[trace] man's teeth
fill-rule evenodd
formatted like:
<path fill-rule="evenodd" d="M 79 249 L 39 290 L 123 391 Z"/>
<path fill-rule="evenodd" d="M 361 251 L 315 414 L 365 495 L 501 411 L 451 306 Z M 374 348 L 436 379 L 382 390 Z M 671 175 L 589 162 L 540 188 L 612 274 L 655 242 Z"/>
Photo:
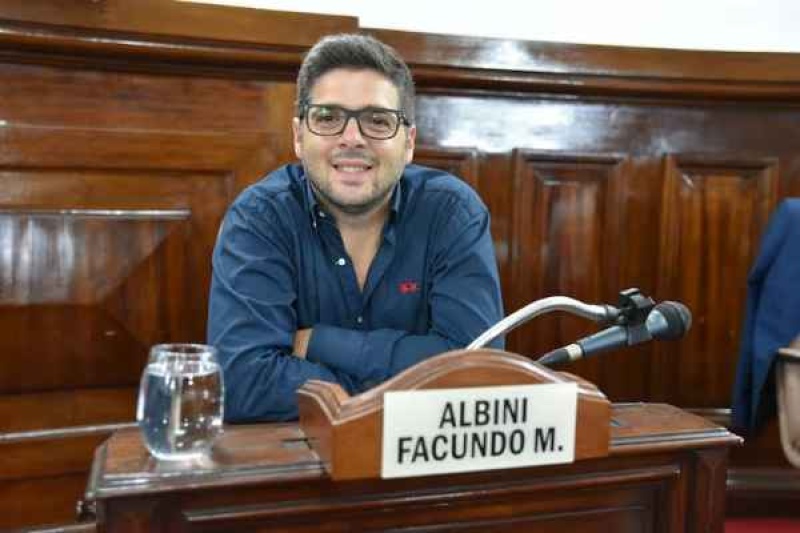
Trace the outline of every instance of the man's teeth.
<path fill-rule="evenodd" d="M 346 172 L 351 172 L 353 173 L 358 172 L 362 172 L 368 170 L 369 167 L 365 166 L 351 166 L 347 165 L 349 166 L 339 166 L 337 167 L 339 171 Z"/>

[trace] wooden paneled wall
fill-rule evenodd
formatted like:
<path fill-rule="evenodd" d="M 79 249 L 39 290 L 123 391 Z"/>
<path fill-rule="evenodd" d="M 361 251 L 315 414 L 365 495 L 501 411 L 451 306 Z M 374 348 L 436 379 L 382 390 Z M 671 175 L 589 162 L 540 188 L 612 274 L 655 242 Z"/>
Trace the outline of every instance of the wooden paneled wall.
<path fill-rule="evenodd" d="M 133 422 L 137 382 L 150 344 L 204 338 L 210 253 L 221 216 L 238 191 L 281 163 L 293 160 L 290 132 L 295 73 L 305 50 L 323 34 L 359 30 L 356 19 L 205 6 L 160 0 L 31 3 L 11 0 L 0 8 L 0 527 L 73 520 L 94 448 L 114 428 Z M 393 45 L 410 61 L 418 86 L 418 162 L 452 170 L 477 189 L 489 207 L 508 312 L 543 296 L 562 294 L 593 302 L 615 302 L 619 290 L 636 285 L 655 298 L 684 301 L 694 312 L 694 328 L 680 343 L 644 346 L 574 365 L 570 370 L 593 381 L 614 401 L 664 401 L 726 421 L 735 368 L 747 273 L 769 214 L 780 198 L 800 193 L 800 57 L 792 55 L 662 51 L 439 36 L 363 29 Z M 796 499 L 799 479 L 782 461 L 774 425 L 735 454 L 730 485 L 739 509 L 746 509 L 757 489 L 772 498 Z M 550 315 L 527 324 L 511 335 L 509 350 L 536 356 L 594 330 L 584 320 Z"/>

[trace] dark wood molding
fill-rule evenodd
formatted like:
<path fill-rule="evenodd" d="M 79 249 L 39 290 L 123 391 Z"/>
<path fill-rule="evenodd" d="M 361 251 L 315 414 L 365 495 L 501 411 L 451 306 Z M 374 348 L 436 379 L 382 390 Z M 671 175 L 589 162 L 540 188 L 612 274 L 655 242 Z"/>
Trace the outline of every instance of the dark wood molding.
<path fill-rule="evenodd" d="M 728 475 L 728 490 L 734 493 L 742 491 L 755 491 L 792 493 L 796 498 L 800 499 L 800 471 L 774 468 L 730 468 Z"/>
<path fill-rule="evenodd" d="M 689 500 L 689 514 L 696 517 L 700 524 L 699 531 L 713 531 L 712 524 L 719 524 L 723 522 L 725 514 L 725 502 L 726 472 L 729 455 L 719 450 L 707 450 L 696 451 L 694 458 L 694 468 L 697 482 L 693 488 L 695 496 Z"/>
<path fill-rule="evenodd" d="M 726 509 L 729 516 L 750 516 L 754 515 L 773 516 L 798 516 L 797 506 L 800 501 L 800 471 L 784 467 L 733 466 L 729 468 L 726 476 L 727 498 Z M 731 410 L 727 408 L 691 408 L 686 410 L 696 415 L 701 416 L 719 425 L 727 427 L 731 427 Z M 698 454 L 698 468 L 709 469 L 714 463 Z"/>
<path fill-rule="evenodd" d="M 196 75 L 236 75 L 251 78 L 266 75 L 272 79 L 293 78 L 306 50 L 324 35 L 357 31 L 357 20 L 351 17 L 305 14 L 160 0 L 143 0 L 139 2 L 106 1 L 67 3 L 46 0 L 39 2 L 12 1 L 0 4 L 0 59 L 17 62 L 77 67 L 103 68 L 113 70 L 176 73 Z"/>
<path fill-rule="evenodd" d="M 479 190 L 479 153 L 477 149 L 468 147 L 418 146 L 417 146 L 414 153 L 414 162 L 419 164 L 436 168 L 449 172 L 459 177 L 477 191 Z"/>
<path fill-rule="evenodd" d="M 52 527 L 45 525 L 38 527 L 23 530 L 27 533 L 93 533 L 97 532 L 97 525 L 93 520 L 74 524 L 54 524 Z"/>
<path fill-rule="evenodd" d="M 30 3 L 23 0 L 7 0 L 0 5 L 0 22 L 10 28 L 18 28 L 17 32 L 9 32 L 4 38 L 24 45 L 26 39 L 41 36 L 44 28 L 59 29 L 79 35 L 81 30 L 89 30 L 96 35 L 108 37 L 112 42 L 114 36 L 167 37 L 177 39 L 195 39 L 205 42 L 229 42 L 259 46 L 269 45 L 307 49 L 322 36 L 333 33 L 353 31 L 357 30 L 357 18 L 345 16 L 324 15 L 257 9 L 247 9 L 225 6 L 167 0 L 138 0 L 134 2 L 118 0 L 99 0 L 72 2 L 45 0 Z M 105 39 L 95 39 L 94 46 L 103 47 Z"/>
<path fill-rule="evenodd" d="M 727 479 L 727 512 L 729 516 L 800 516 L 798 508 L 800 504 L 800 471 L 792 469 L 780 468 L 734 468 L 729 469 Z"/>
<path fill-rule="evenodd" d="M 611 46 L 600 46 L 428 34 L 360 27 L 355 17 L 307 14 L 157 0 L 145 0 L 135 3 L 108 0 L 65 4 L 54 0 L 31 2 L 16 0 L 0 4 L 0 57 L 21 62 L 101 67 L 117 70 L 151 71 L 206 75 L 235 75 L 251 77 L 268 69 L 270 78 L 292 78 L 306 50 L 323 35 L 359 31 L 372 34 L 397 48 L 412 66 L 416 82 L 421 91 L 510 93 L 683 99 L 740 100 L 800 102 L 800 58 L 795 54 L 669 50 Z"/>
<path fill-rule="evenodd" d="M 135 422 L 121 422 L 123 423 L 93 425 L 89 426 L 82 426 L 59 428 L 50 428 L 41 430 L 0 433 L 0 445 L 15 443 L 22 443 L 46 440 L 52 440 L 68 438 L 77 438 L 86 436 L 103 435 L 109 435 L 118 430 L 137 426 Z"/>
<path fill-rule="evenodd" d="M 586 45 L 429 34 L 362 28 L 367 32 L 397 48 L 413 67 L 416 82 L 423 92 L 436 89 L 461 92 L 468 90 L 481 90 L 493 92 L 571 94 L 590 96 L 650 97 L 683 99 L 800 101 L 800 57 L 796 54 L 670 50 L 627 47 Z"/>

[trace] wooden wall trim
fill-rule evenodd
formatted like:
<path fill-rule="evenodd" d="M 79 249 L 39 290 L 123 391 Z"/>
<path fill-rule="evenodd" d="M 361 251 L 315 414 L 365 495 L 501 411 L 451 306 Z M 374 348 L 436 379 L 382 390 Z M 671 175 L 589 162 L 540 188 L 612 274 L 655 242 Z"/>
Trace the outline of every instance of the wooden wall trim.
<path fill-rule="evenodd" d="M 727 511 L 729 516 L 787 516 L 796 517 L 798 501 L 800 501 L 800 471 L 794 469 L 776 468 L 735 468 L 728 469 L 727 482 Z"/>
<path fill-rule="evenodd" d="M 587 76 L 570 74 L 530 73 L 521 72 L 511 73 L 495 70 L 466 69 L 445 67 L 434 68 L 411 63 L 416 85 L 427 92 L 433 90 L 455 94 L 483 91 L 529 94 L 547 94 L 636 98 L 699 99 L 734 101 L 770 101 L 792 103 L 800 102 L 800 83 L 785 83 L 777 85 L 770 83 L 711 81 L 701 80 L 686 80 L 676 81 L 659 78 L 640 79 L 620 76 Z"/>
<path fill-rule="evenodd" d="M 357 19 L 352 17 L 240 8 L 169 0 L 99 0 L 72 2 L 53 0 L 40 0 L 34 3 L 23 0 L 9 0 L 0 4 L 0 21 L 6 24 L 17 23 L 19 28 L 29 28 L 35 32 L 36 24 L 75 29 L 90 29 L 103 31 L 208 41 L 225 41 L 258 45 L 277 45 L 307 48 L 325 34 L 357 30 Z"/>
<path fill-rule="evenodd" d="M 176 2 L 170 0 L 110 1 L 67 3 L 49 0 L 34 2 L 14 0 L 0 4 L 0 58 L 18 62 L 83 64 L 119 70 L 141 70 L 144 63 L 148 70 L 205 74 L 245 70 L 248 75 L 270 67 L 270 77 L 292 77 L 306 49 L 326 34 L 361 31 L 375 36 L 397 48 L 412 66 L 417 84 L 423 91 L 530 93 L 664 98 L 793 102 L 800 101 L 800 54 L 671 50 L 555 43 L 404 32 L 360 27 L 356 17 L 320 15 Z"/>
<path fill-rule="evenodd" d="M 33 3 L 16 1 L 0 3 L 0 61 L 135 71 L 149 71 L 203 75 L 245 70 L 240 74 L 252 79 L 254 72 L 268 73 L 271 78 L 293 77 L 305 51 L 325 34 L 358 31 L 357 19 L 351 17 L 305 14 L 197 4 L 167 0 L 142 0 L 138 2 L 109 2 L 105 1 L 68 3 L 47 0 Z"/>
<path fill-rule="evenodd" d="M 54 428 L 42 430 L 27 431 L 0 433 L 0 444 L 22 443 L 43 440 L 53 439 L 74 438 L 95 435 L 110 434 L 118 430 L 137 426 L 136 422 L 125 422 L 123 423 L 105 424 L 86 426 L 81 426 L 58 428 Z"/>
<path fill-rule="evenodd" d="M 757 490 L 764 491 L 785 492 L 792 495 L 796 498 L 800 488 L 800 472 L 789 469 L 767 468 L 750 468 L 746 469 L 736 468 L 730 468 L 728 475 L 728 487 L 730 491 L 744 491 L 748 490 L 752 491 Z"/>
<path fill-rule="evenodd" d="M 238 45 L 234 43 L 205 43 L 186 40 L 181 42 L 171 41 L 161 37 L 129 36 L 120 34 L 106 35 L 99 39 L 97 30 L 73 29 L 45 26 L 35 27 L 0 21 L 0 61 L 8 63 L 20 63 L 50 65 L 103 70 L 161 72 L 172 74 L 216 75 L 222 74 L 226 77 L 238 76 L 252 78 L 255 73 L 260 73 L 262 77 L 281 78 L 285 71 L 295 74 L 306 48 L 277 46 L 269 48 Z"/>
<path fill-rule="evenodd" d="M 792 102 L 800 100 L 800 54 L 671 50 L 557 43 L 428 34 L 363 28 L 369 33 L 395 47 L 412 66 L 417 84 L 422 90 L 457 88 L 461 90 L 489 90 L 496 92 L 544 93 L 637 97 L 724 99 L 735 100 L 770 100 Z"/>
<path fill-rule="evenodd" d="M 427 65 L 551 73 L 569 73 L 596 76 L 655 78 L 671 79 L 678 81 L 689 78 L 698 80 L 796 82 L 800 81 L 800 54 L 792 53 L 731 52 L 715 51 L 666 49 L 560 43 L 435 34 L 363 28 L 365 32 L 375 35 L 400 50 L 410 52 L 409 60 Z"/>

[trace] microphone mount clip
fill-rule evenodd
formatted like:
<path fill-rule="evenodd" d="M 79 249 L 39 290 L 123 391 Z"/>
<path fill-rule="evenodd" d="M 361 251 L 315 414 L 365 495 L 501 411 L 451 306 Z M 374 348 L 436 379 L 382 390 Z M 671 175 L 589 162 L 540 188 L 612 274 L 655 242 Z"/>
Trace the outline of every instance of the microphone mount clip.
<path fill-rule="evenodd" d="M 656 304 L 653 299 L 642 294 L 638 288 L 630 288 L 624 290 L 619 293 L 618 306 L 620 313 L 617 318 L 616 325 L 625 326 L 628 328 L 629 341 L 632 345 L 651 340 L 652 336 L 645 324 L 646 319 Z"/>

